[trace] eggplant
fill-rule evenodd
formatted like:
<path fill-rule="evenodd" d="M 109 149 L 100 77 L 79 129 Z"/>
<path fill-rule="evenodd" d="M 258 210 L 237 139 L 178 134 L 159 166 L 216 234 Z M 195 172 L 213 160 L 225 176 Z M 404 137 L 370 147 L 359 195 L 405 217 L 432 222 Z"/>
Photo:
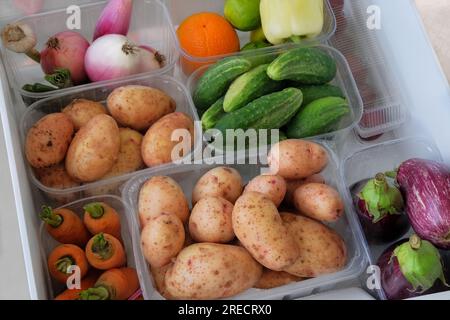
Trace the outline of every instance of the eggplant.
<path fill-rule="evenodd" d="M 384 174 L 380 173 L 373 179 L 364 180 L 354 185 L 351 190 L 354 205 L 367 239 L 371 244 L 378 244 L 389 243 L 402 237 L 408 231 L 410 227 L 407 216 L 404 212 L 404 204 L 402 196 L 399 190 L 388 182 Z"/>
<path fill-rule="evenodd" d="M 415 159 L 411 159 L 402 163 L 397 172 L 397 181 L 404 196 L 406 203 L 406 212 L 409 218 L 411 224 L 416 233 L 423 239 L 428 240 L 436 246 L 443 249 L 450 249 L 450 169 L 445 165 L 431 160 Z"/>
<path fill-rule="evenodd" d="M 430 294 L 447 290 L 448 286 L 444 274 L 444 268 L 440 254 L 437 248 L 433 246 L 430 242 L 421 239 L 415 234 L 408 239 L 404 239 L 386 249 L 379 258 L 377 264 L 380 269 L 381 285 L 386 297 L 390 300 L 395 300 L 411 298 L 426 294 Z"/>

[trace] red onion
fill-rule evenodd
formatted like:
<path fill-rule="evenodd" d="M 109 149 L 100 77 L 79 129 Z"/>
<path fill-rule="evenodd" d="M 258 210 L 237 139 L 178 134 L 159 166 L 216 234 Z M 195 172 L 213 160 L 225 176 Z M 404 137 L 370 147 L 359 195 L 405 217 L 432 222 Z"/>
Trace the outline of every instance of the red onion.
<path fill-rule="evenodd" d="M 84 59 L 86 52 L 89 47 L 89 43 L 83 36 L 76 32 L 70 31 L 65 32 L 61 32 L 52 37 L 47 41 L 45 49 L 41 53 L 41 67 L 46 74 L 53 74 L 58 69 L 68 69 L 71 74 L 71 79 L 74 85 L 82 84 L 88 81 L 84 66 Z"/>
<path fill-rule="evenodd" d="M 107 34 L 118 34 L 126 36 L 128 32 L 129 28 L 132 10 L 132 0 L 110 0 L 109 2 L 103 10 L 99 19 L 97 22 L 94 34 L 94 40 Z"/>
<path fill-rule="evenodd" d="M 148 46 L 139 46 L 140 50 L 141 57 L 140 60 L 141 60 L 140 65 L 140 72 L 149 72 L 153 70 L 160 69 L 164 64 L 165 57 L 153 48 Z"/>
<path fill-rule="evenodd" d="M 141 55 L 139 47 L 132 42 L 126 37 L 122 35 L 109 34 L 101 37 L 94 41 L 87 51 L 85 58 L 85 67 L 88 75 L 91 81 L 98 81 L 109 80 L 132 75 L 140 72 Z"/>

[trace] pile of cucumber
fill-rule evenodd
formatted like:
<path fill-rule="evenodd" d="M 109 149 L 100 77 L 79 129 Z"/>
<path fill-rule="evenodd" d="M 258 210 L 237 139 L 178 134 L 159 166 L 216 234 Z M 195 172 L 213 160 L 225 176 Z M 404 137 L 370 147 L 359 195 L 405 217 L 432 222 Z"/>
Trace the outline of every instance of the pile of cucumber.
<path fill-rule="evenodd" d="M 337 71 L 336 62 L 329 54 L 319 49 L 311 47 L 293 49 L 281 54 L 277 57 L 251 57 L 241 56 L 224 58 L 210 67 L 199 80 L 193 98 L 196 107 L 202 116 L 201 120 L 204 130 L 214 128 L 224 132 L 228 129 L 282 129 L 288 138 L 305 138 L 330 132 L 337 129 L 342 118 L 350 112 L 350 108 L 341 88 L 328 84 L 335 78 Z"/>

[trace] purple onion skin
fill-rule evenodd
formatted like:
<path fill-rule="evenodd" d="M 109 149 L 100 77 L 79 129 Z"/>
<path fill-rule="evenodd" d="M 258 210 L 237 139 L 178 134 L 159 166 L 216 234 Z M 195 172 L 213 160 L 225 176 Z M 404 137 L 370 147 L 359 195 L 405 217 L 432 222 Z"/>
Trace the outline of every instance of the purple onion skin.
<path fill-rule="evenodd" d="M 358 195 L 362 189 L 370 179 L 366 179 L 354 185 L 351 189 L 352 196 L 354 205 L 367 240 L 370 244 L 384 244 L 389 243 L 398 239 L 405 235 L 410 228 L 408 217 L 403 213 L 395 215 L 388 215 L 376 223 L 374 223 L 372 218 L 366 208 L 365 201 L 359 198 Z"/>
<path fill-rule="evenodd" d="M 407 280 L 402 273 L 400 269 L 400 266 L 396 257 L 391 258 L 396 247 L 410 240 L 407 239 L 403 239 L 398 241 L 386 249 L 378 259 L 377 264 L 380 269 L 381 285 L 387 299 L 392 300 L 398 300 L 412 298 L 414 297 L 445 291 L 449 289 L 443 285 L 441 281 L 437 280 L 434 286 L 425 292 L 413 292 L 413 287 Z M 444 271 L 446 278 L 448 273 Z M 444 268 L 445 270 L 445 263 Z"/>
<path fill-rule="evenodd" d="M 419 159 L 412 159 L 402 163 L 398 170 L 397 181 L 403 194 L 406 204 L 406 212 L 412 226 L 415 231 L 421 238 L 429 241 L 439 248 L 444 249 L 450 249 L 450 169 L 445 165 L 434 161 Z"/>

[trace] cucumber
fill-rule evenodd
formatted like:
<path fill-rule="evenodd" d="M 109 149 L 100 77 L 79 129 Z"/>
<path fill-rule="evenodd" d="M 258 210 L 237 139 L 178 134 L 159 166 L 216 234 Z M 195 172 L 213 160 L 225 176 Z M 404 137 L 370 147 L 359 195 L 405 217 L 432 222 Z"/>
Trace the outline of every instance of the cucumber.
<path fill-rule="evenodd" d="M 305 106 L 316 100 L 327 97 L 338 97 L 345 98 L 343 91 L 339 87 L 329 84 L 323 84 L 325 85 L 307 86 L 301 85 L 295 86 L 302 90 L 303 96 L 303 105 Z"/>
<path fill-rule="evenodd" d="M 203 129 L 206 130 L 213 128 L 220 119 L 225 115 L 226 115 L 225 111 L 223 110 L 223 106 L 224 98 L 222 97 L 216 102 L 202 115 L 201 120 Z"/>
<path fill-rule="evenodd" d="M 259 41 L 255 42 L 250 42 L 245 45 L 241 48 L 241 51 L 245 51 L 258 49 L 262 48 L 271 47 L 272 45 L 266 42 L 262 41 Z"/>
<path fill-rule="evenodd" d="M 288 88 L 281 91 L 269 94 L 261 97 L 253 101 L 244 107 L 228 114 L 218 121 L 215 128 L 219 130 L 225 134 L 227 129 L 247 129 L 251 128 L 258 129 L 278 129 L 284 126 L 298 111 L 302 103 L 303 97 L 301 90 L 296 88 Z"/>
<path fill-rule="evenodd" d="M 350 109 L 348 103 L 345 99 L 338 97 L 327 97 L 316 100 L 304 107 L 291 121 L 287 126 L 287 134 L 288 138 L 305 138 L 327 133 L 336 130 L 341 118 L 350 113 Z"/>
<path fill-rule="evenodd" d="M 269 65 L 267 72 L 270 78 L 277 81 L 286 80 L 290 80 L 298 82 L 305 85 L 319 85 L 327 83 L 335 78 L 337 71 L 337 67 L 335 61 L 328 53 L 316 48 L 296 48 L 288 51 L 282 54 Z"/>
<path fill-rule="evenodd" d="M 248 71 L 252 68 L 252 63 L 248 59 L 241 57 L 229 57 L 219 61 L 210 67 L 208 69 L 199 80 L 193 98 L 195 105 L 199 110 L 204 110 L 213 104 L 225 94 L 230 84 L 239 76 Z"/>
<path fill-rule="evenodd" d="M 239 109 L 245 106 L 252 101 L 264 95 L 281 90 L 283 86 L 282 82 L 274 81 L 267 76 L 267 71 L 268 63 L 257 67 L 237 78 L 231 85 L 226 93 L 223 105 L 224 112 L 231 112 Z"/>

